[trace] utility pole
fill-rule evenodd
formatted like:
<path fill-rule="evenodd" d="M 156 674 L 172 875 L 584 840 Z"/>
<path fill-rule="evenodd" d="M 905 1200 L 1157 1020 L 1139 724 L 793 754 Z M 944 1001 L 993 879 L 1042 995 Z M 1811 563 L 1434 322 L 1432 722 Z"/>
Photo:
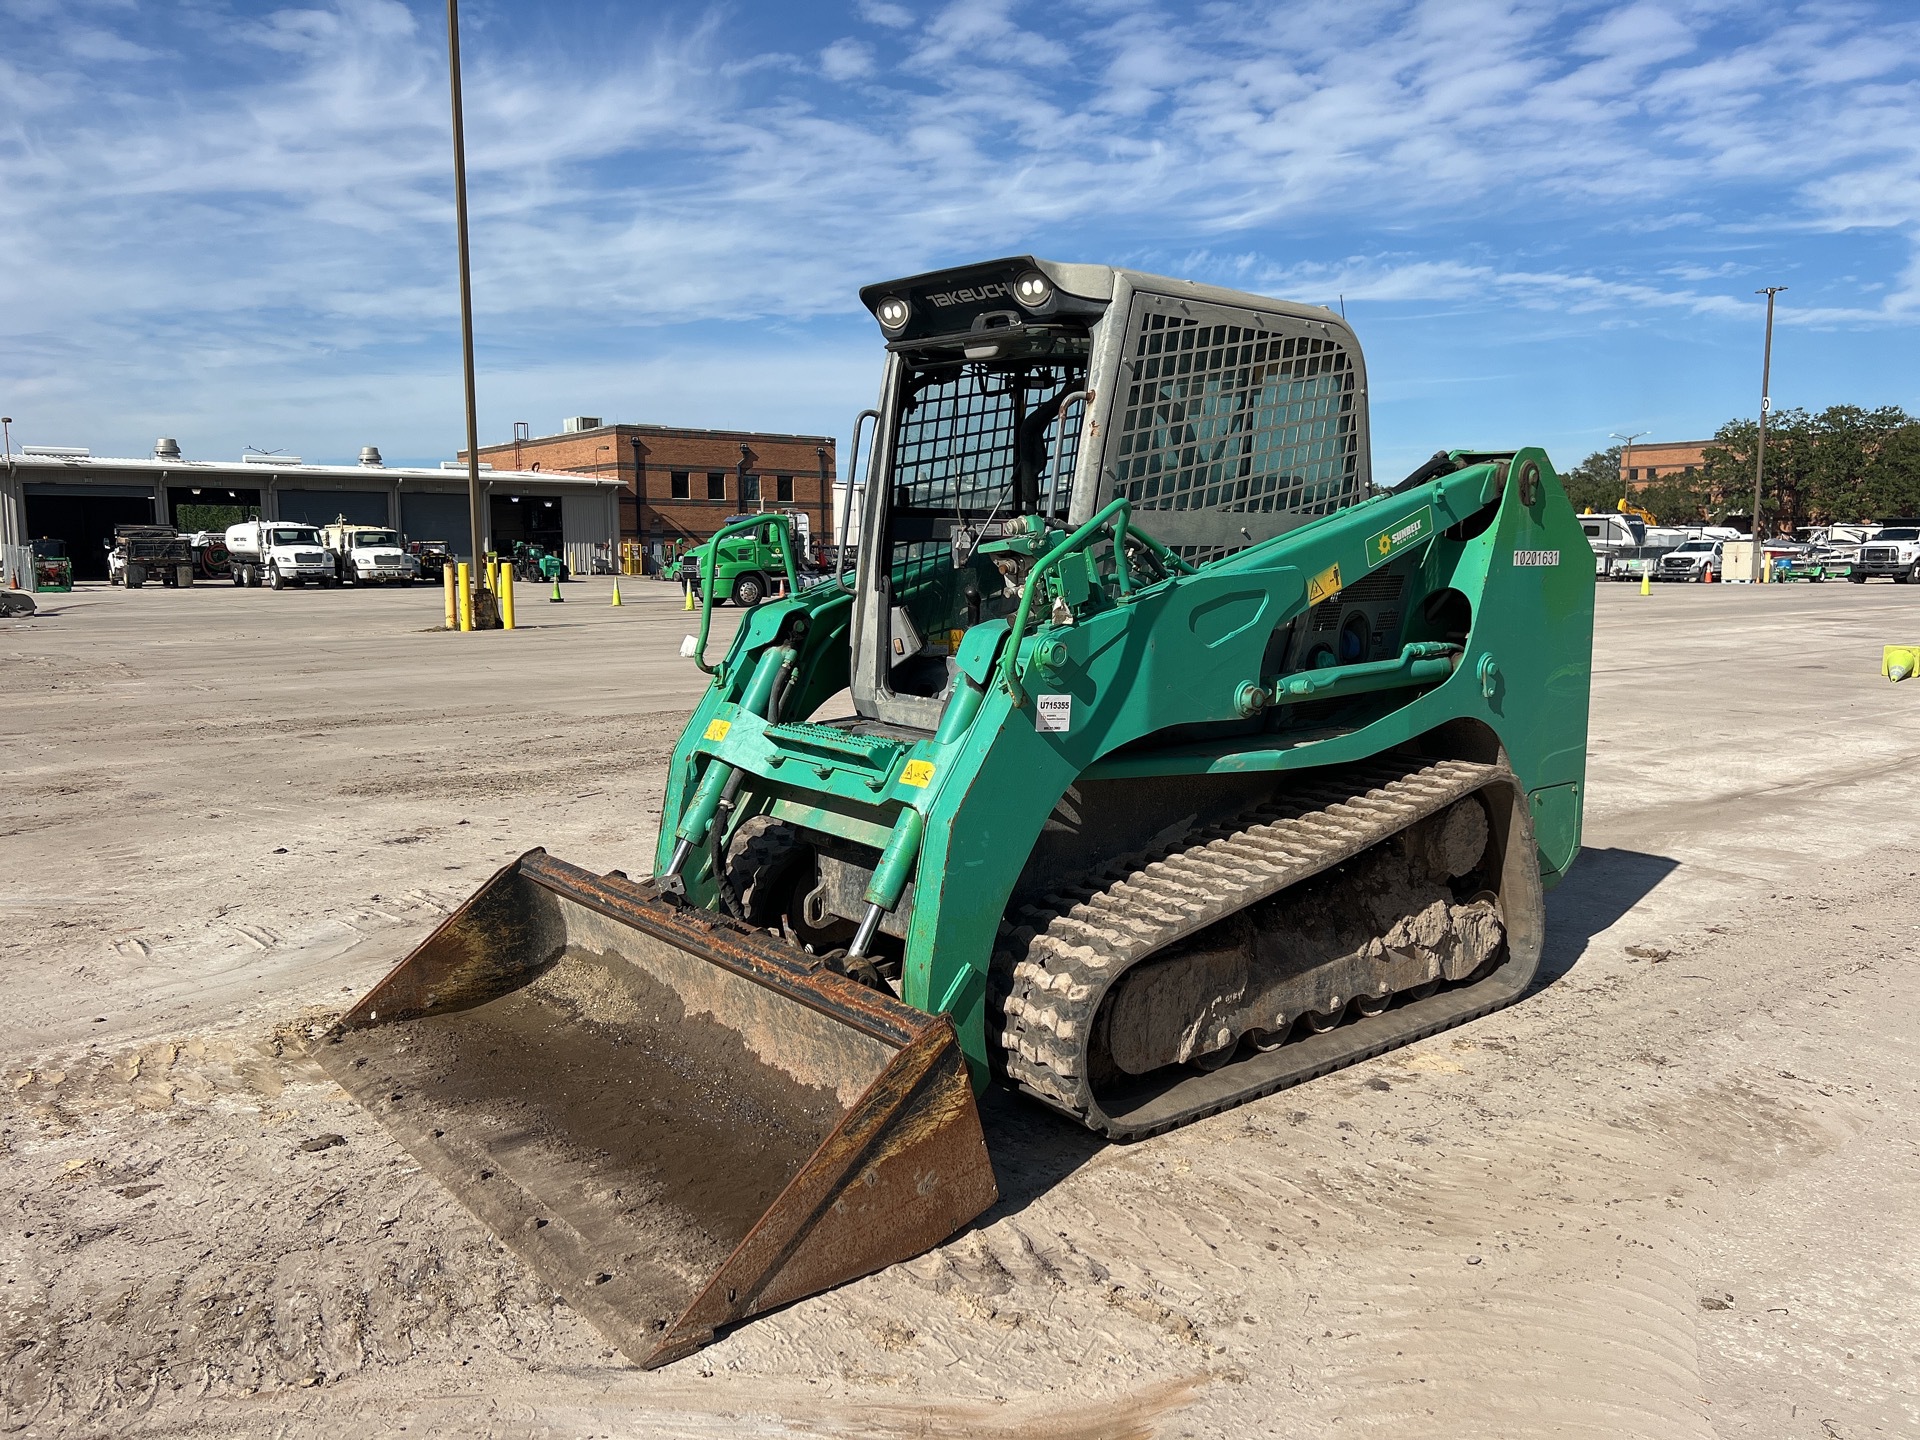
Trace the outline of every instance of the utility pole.
<path fill-rule="evenodd" d="M 447 0 L 451 109 L 454 158 L 467 447 L 471 554 L 476 628 L 495 628 L 495 600 L 485 585 L 481 483 L 479 475 L 477 420 L 468 219 L 457 0 Z"/>
<path fill-rule="evenodd" d="M 1776 295 L 1790 287 L 1770 286 L 1754 291 L 1767 297 L 1767 308 L 1763 354 L 1762 390 L 1758 434 L 1752 520 L 1752 534 L 1755 547 L 1755 560 L 1763 579 L 1767 578 L 1764 559 L 1760 548 L 1762 544 L 1760 507 L 1764 475 L 1766 432 L 1770 408 L 1770 359 Z"/>

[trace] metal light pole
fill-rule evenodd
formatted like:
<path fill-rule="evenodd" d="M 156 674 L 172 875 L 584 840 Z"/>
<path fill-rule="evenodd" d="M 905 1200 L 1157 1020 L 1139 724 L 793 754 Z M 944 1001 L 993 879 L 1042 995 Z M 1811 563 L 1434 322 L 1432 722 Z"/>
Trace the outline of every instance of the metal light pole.
<path fill-rule="evenodd" d="M 1766 430 L 1770 407 L 1770 359 L 1776 295 L 1790 287 L 1770 286 L 1755 291 L 1768 297 L 1763 356 L 1762 391 L 1757 445 L 1752 524 L 1753 542 L 1756 548 L 1756 562 L 1764 579 L 1768 577 L 1760 549 L 1762 544 L 1760 511 L 1765 459 Z"/>
<path fill-rule="evenodd" d="M 467 447 L 470 520 L 471 573 L 474 578 L 476 628 L 494 628 L 494 598 L 484 583 L 482 498 L 479 471 L 469 240 L 457 0 L 447 0 L 452 133 L 453 137 Z"/>
<path fill-rule="evenodd" d="M 1618 432 L 1611 432 L 1608 438 L 1619 439 L 1624 442 L 1624 451 L 1621 469 L 1625 472 L 1622 478 L 1623 487 L 1630 483 L 1632 474 L 1631 461 L 1632 444 L 1634 440 L 1651 432 L 1641 431 L 1623 435 Z"/>

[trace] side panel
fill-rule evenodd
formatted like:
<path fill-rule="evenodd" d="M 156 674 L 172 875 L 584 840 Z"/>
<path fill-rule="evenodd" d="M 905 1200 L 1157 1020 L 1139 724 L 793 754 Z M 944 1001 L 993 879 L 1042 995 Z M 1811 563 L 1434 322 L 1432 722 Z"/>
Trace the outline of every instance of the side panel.
<path fill-rule="evenodd" d="M 1454 537 L 1473 520 L 1486 470 L 1379 498 L 1138 599 L 1133 606 L 1048 637 L 1066 640 L 1070 658 L 1052 672 L 1031 672 L 1034 693 L 1072 696 L 1067 732 L 1038 732 L 1033 704 L 1015 710 L 1000 689 L 989 695 L 969 739 L 941 757 L 942 783 L 931 798 L 904 977 L 908 1003 L 951 1013 L 970 1057 L 985 1065 L 986 965 L 1022 863 L 1066 788 L 1120 749 L 1179 726 L 1224 719 L 1237 684 L 1259 674 L 1270 630 L 1305 610 L 1303 578 L 1339 565 L 1348 576 L 1367 574 L 1369 546 L 1431 505 L 1436 516 L 1419 559 L 1430 589 L 1456 589 L 1472 604 L 1473 624 L 1453 676 L 1359 729 L 1296 744 L 1249 721 L 1241 745 L 1248 772 L 1296 771 L 1364 759 L 1466 719 L 1492 733 L 1533 803 L 1543 880 L 1556 882 L 1578 851 L 1586 740 L 1594 580 L 1583 536 L 1542 452 L 1529 449 L 1512 461 L 1512 473 L 1536 465 L 1542 482 L 1533 505 L 1521 504 L 1518 484 L 1506 479 L 1493 523 L 1471 536 Z M 1219 616 L 1260 607 L 1256 624 L 1220 625 Z M 1192 773 L 1233 773 L 1232 758 Z M 1527 563 L 1544 553 L 1558 563 Z"/>

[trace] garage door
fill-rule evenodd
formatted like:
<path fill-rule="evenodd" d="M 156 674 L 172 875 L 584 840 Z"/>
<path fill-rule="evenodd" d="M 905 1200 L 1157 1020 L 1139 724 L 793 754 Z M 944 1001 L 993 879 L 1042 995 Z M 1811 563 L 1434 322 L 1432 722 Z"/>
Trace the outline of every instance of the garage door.
<path fill-rule="evenodd" d="M 25 518 L 29 538 L 48 537 L 65 541 L 76 579 L 106 579 L 106 546 L 116 524 L 154 524 L 155 518 L 152 487 L 133 487 L 30 484 L 25 487 Z"/>
<path fill-rule="evenodd" d="M 389 523 L 388 497 L 384 492 L 368 491 L 303 489 L 277 491 L 277 519 L 321 526 L 330 524 L 343 515 L 350 523 L 384 526 Z"/>
<path fill-rule="evenodd" d="M 435 540 L 445 543 L 452 554 L 466 559 L 471 548 L 469 513 L 466 497 L 460 494 L 444 493 L 411 493 L 403 491 L 400 498 L 402 532 L 407 540 Z"/>

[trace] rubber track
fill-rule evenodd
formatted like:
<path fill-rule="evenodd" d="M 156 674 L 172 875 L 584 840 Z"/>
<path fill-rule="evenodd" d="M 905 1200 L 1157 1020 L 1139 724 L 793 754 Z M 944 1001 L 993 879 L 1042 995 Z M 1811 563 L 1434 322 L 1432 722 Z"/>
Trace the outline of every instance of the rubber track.
<path fill-rule="evenodd" d="M 1087 1077 L 1092 1022 L 1107 991 L 1128 967 L 1250 905 L 1353 857 L 1459 799 L 1511 775 L 1501 765 L 1443 761 L 1419 766 L 1374 763 L 1342 768 L 1228 824 L 1189 835 L 1181 846 L 1122 874 L 1023 908 L 1014 923 L 1004 923 L 994 962 L 1003 1017 L 1002 1042 L 1007 1077 L 1035 1098 L 1119 1140 L 1143 1137 L 1293 1082 L 1260 1084 L 1190 1115 L 1142 1127 L 1120 1126 L 1101 1111 Z M 1370 1045 L 1316 1069 L 1319 1074 L 1388 1046 Z"/>

